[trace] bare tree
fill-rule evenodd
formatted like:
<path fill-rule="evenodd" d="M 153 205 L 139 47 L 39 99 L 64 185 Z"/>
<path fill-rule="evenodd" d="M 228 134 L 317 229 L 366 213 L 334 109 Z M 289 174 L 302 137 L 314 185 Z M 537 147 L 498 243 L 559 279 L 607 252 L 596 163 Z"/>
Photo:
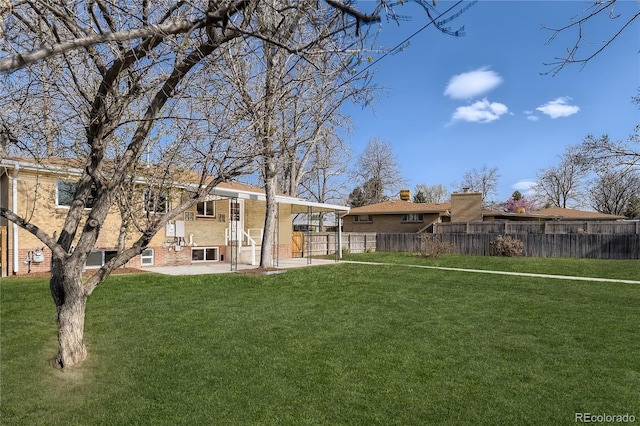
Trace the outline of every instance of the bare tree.
<path fill-rule="evenodd" d="M 348 149 L 340 137 L 334 134 L 327 134 L 322 138 L 321 143 L 316 144 L 309 159 L 306 171 L 301 178 L 299 195 L 321 203 L 337 203 L 343 198 L 345 183 L 343 178 L 347 173 L 349 154 Z"/>
<path fill-rule="evenodd" d="M 368 203 L 374 203 L 381 202 L 387 197 L 397 194 L 399 190 L 403 187 L 405 181 L 401 174 L 400 167 L 392 148 L 390 144 L 378 138 L 374 138 L 368 142 L 362 154 L 358 157 L 355 170 L 353 172 L 354 177 L 360 181 L 368 194 Z"/>
<path fill-rule="evenodd" d="M 624 215 L 627 208 L 634 197 L 640 196 L 640 177 L 636 170 L 622 169 L 605 171 L 600 174 L 590 188 L 588 197 L 591 205 L 596 211 L 603 213 L 617 215 Z"/>
<path fill-rule="evenodd" d="M 314 147 L 325 138 L 332 125 L 342 125 L 345 120 L 339 112 L 339 108 L 346 100 L 354 97 L 364 90 L 359 84 L 367 82 L 367 74 L 354 78 L 351 66 L 344 56 L 350 57 L 357 53 L 363 39 L 352 32 L 342 31 L 342 15 L 337 11 L 325 21 L 312 20 L 306 10 L 291 8 L 283 8 L 279 1 L 260 3 L 260 25 L 273 34 L 270 41 L 260 40 L 254 43 L 247 41 L 237 44 L 225 57 L 230 73 L 230 79 L 240 95 L 243 118 L 253 123 L 254 137 L 262 145 L 258 159 L 260 166 L 260 174 L 265 188 L 267 203 L 260 266 L 265 267 L 272 266 L 273 260 L 272 250 L 276 225 L 276 203 L 275 196 L 278 189 L 290 195 L 296 195 L 308 161 L 314 151 Z M 316 40 L 314 47 L 309 47 L 303 59 L 281 47 L 287 39 L 293 39 L 303 44 Z M 331 38 L 319 39 L 323 34 L 334 34 Z M 279 44 L 272 43 L 274 38 Z"/>
<path fill-rule="evenodd" d="M 600 54 L 627 30 L 637 23 L 640 17 L 640 8 L 633 10 L 633 5 L 629 11 L 619 12 L 620 8 L 616 8 L 617 0 L 593 1 L 592 5 L 573 18 L 571 22 L 563 26 L 554 28 L 543 27 L 553 32 L 547 43 L 552 43 L 559 35 L 575 31 L 575 41 L 572 46 L 566 49 L 566 55 L 554 58 L 553 62 L 546 64 L 552 68 L 548 73 L 555 75 L 568 65 L 575 64 L 584 65 Z M 589 27 L 601 29 L 605 28 L 610 32 L 600 43 L 594 43 L 594 37 L 589 37 Z M 628 6 L 634 2 L 624 2 Z"/>
<path fill-rule="evenodd" d="M 482 194 L 483 203 L 487 202 L 487 200 L 491 195 L 495 195 L 498 183 L 499 175 L 497 167 L 493 167 L 489 168 L 485 163 L 479 170 L 475 168 L 465 173 L 461 186 L 475 192 L 481 192 Z"/>
<path fill-rule="evenodd" d="M 246 172 L 256 154 L 270 155 L 271 114 L 262 114 L 262 121 L 246 121 L 238 109 L 238 94 L 230 91 L 220 57 L 234 40 L 260 40 L 267 51 L 268 74 L 274 70 L 275 48 L 301 60 L 309 60 L 320 41 L 333 39 L 348 32 L 360 36 L 362 25 L 380 21 L 380 14 L 394 11 L 386 2 L 378 1 L 372 13 L 364 13 L 351 5 L 337 0 L 265 3 L 252 0 L 212 1 L 206 3 L 129 1 L 126 8 L 113 0 L 64 2 L 41 0 L 0 3 L 0 50 L 1 94 L 0 139 L 7 153 L 31 157 L 45 169 L 51 160 L 44 158 L 53 151 L 81 170 L 63 226 L 51 236 L 38 225 L 3 206 L 0 215 L 37 236 L 52 251 L 51 293 L 58 311 L 59 350 L 56 365 L 65 369 L 83 361 L 87 355 L 84 339 L 85 306 L 92 292 L 118 267 L 142 252 L 152 238 L 167 222 L 205 197 L 219 183 Z M 81 271 L 97 240 L 108 212 L 116 205 L 123 215 L 117 254 L 85 282 Z M 280 17 L 297 15 L 313 35 L 305 38 L 294 37 L 295 26 L 287 22 L 287 31 L 281 32 Z M 157 215 L 165 191 L 178 191 L 173 204 Z M 278 100 L 269 88 L 265 95 L 267 110 Z M 264 130 L 258 143 L 250 137 L 260 125 Z M 137 200 L 150 209 L 141 217 Z M 154 167 L 142 166 L 146 154 Z M 188 174 L 189 185 L 176 189 Z M 271 177 L 272 166 L 265 163 L 265 169 Z M 48 120 L 41 119 L 46 110 Z"/>
<path fill-rule="evenodd" d="M 606 135 L 597 138 L 589 134 L 578 148 L 578 153 L 581 157 L 582 161 L 598 169 L 625 168 L 636 168 L 640 166 L 640 124 L 627 139 L 622 141 L 613 141 Z"/>
<path fill-rule="evenodd" d="M 444 185 L 440 184 L 433 185 L 429 185 L 422 183 L 416 185 L 414 191 L 414 202 L 429 203 L 442 203 L 447 201 L 450 197 L 450 192 Z"/>
<path fill-rule="evenodd" d="M 569 147 L 561 157 L 559 165 L 542 170 L 538 173 L 537 182 L 534 188 L 539 195 L 543 198 L 545 202 L 553 206 L 564 208 L 581 206 L 584 202 L 584 191 L 585 179 L 589 172 L 588 168 L 577 153 L 575 147 Z"/>
<path fill-rule="evenodd" d="M 343 197 L 345 185 L 343 177 L 347 172 L 349 154 L 347 148 L 341 139 L 336 135 L 327 134 L 322 139 L 321 143 L 316 144 L 309 159 L 307 170 L 303 175 L 300 184 L 300 195 L 317 202 L 324 203 L 338 203 Z M 324 213 L 319 213 L 319 227 L 322 229 L 324 217 Z"/>
<path fill-rule="evenodd" d="M 292 55 L 303 55 L 320 39 L 333 37 L 335 33 L 316 33 L 315 39 L 275 38 L 273 28 L 264 27 L 258 1 L 209 2 L 204 8 L 190 3 L 163 1 L 151 8 L 149 2 L 129 2 L 125 10 L 114 2 L 65 2 L 35 1 L 14 3 L 8 15 L 4 8 L 4 51 L 20 53 L 0 59 L 3 69 L 14 71 L 2 76 L 0 129 L 11 153 L 31 156 L 46 169 L 46 156 L 52 142 L 56 153 L 65 157 L 81 171 L 64 224 L 55 237 L 7 208 L 0 209 L 0 215 L 26 229 L 42 241 L 52 252 L 51 292 L 58 311 L 59 351 L 56 364 L 63 369 L 83 361 L 87 355 L 83 337 L 85 308 L 88 298 L 113 270 L 142 252 L 152 238 L 168 221 L 205 197 L 216 184 L 246 172 L 257 151 L 255 141 L 246 137 L 257 123 L 243 121 L 236 108 L 236 97 L 225 84 L 220 55 L 232 40 L 256 38 L 285 49 Z M 82 278 L 83 265 L 94 247 L 103 223 L 113 205 L 122 211 L 122 225 L 117 254 L 85 282 Z M 343 30 L 356 28 L 360 23 L 379 19 L 376 13 L 367 15 L 336 1 L 324 8 L 314 1 L 292 3 L 289 8 L 306 12 L 317 20 L 339 21 Z M 150 208 L 141 218 L 136 198 L 148 207 L 159 206 L 164 191 L 172 191 L 189 175 L 190 186 L 179 189 L 188 195 L 175 197 L 176 202 L 159 214 L 157 208 Z M 43 108 L 47 108 L 52 120 L 41 124 Z M 144 167 L 142 158 L 147 152 L 154 167 Z"/>

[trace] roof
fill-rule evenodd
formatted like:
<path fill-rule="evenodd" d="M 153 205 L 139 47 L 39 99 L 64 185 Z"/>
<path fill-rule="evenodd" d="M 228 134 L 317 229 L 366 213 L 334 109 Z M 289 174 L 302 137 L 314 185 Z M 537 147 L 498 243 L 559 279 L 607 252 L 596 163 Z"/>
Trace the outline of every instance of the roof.
<path fill-rule="evenodd" d="M 37 162 L 32 158 L 20 158 L 10 157 L 0 159 L 0 166 L 10 169 L 17 167 L 28 170 L 40 172 L 45 171 L 51 173 L 80 174 L 86 162 L 82 159 L 45 158 Z M 259 187 L 234 181 L 220 182 L 213 190 L 212 194 L 227 198 L 253 199 L 262 201 L 266 201 L 265 189 Z M 314 212 L 340 212 L 344 214 L 349 211 L 350 207 L 309 201 L 301 198 L 276 193 L 276 202 L 291 204 L 293 208 L 293 213 L 308 213 L 310 210 Z M 181 182 L 176 182 L 177 186 L 189 187 L 191 185 L 197 185 L 199 181 L 199 175 L 188 171 L 180 171 Z"/>
<path fill-rule="evenodd" d="M 567 220 L 621 220 L 626 218 L 624 216 L 608 214 L 590 211 L 585 211 L 555 207 L 552 207 L 534 212 L 535 215 L 543 216 Z"/>
<path fill-rule="evenodd" d="M 392 200 L 383 202 L 354 208 L 350 210 L 349 215 L 354 215 L 369 214 L 374 215 L 397 214 L 424 213 L 435 213 L 443 215 L 447 215 L 451 207 L 451 203 L 417 203 L 401 200 Z"/>
<path fill-rule="evenodd" d="M 623 216 L 613 215 L 590 211 L 584 211 L 580 210 L 555 207 L 534 211 L 527 213 L 520 213 L 506 212 L 494 210 L 483 210 L 483 216 L 507 219 L 520 220 L 532 219 L 535 220 L 597 220 L 621 220 L 626 218 Z"/>

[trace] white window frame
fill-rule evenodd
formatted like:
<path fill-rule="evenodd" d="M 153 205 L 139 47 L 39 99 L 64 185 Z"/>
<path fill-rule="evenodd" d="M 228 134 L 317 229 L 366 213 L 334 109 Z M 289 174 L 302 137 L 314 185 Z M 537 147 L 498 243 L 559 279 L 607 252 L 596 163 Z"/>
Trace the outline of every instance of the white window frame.
<path fill-rule="evenodd" d="M 153 266 L 155 261 L 155 254 L 154 249 L 150 248 L 145 248 L 140 255 L 140 260 L 141 266 Z M 147 252 L 147 254 L 144 253 Z"/>
<path fill-rule="evenodd" d="M 423 223 L 424 221 L 424 214 L 420 213 L 415 213 L 411 214 L 403 214 L 401 219 L 401 223 Z"/>
<path fill-rule="evenodd" d="M 104 249 L 100 250 L 96 250 L 91 252 L 89 256 L 98 254 L 100 257 L 100 265 L 87 265 L 85 260 L 85 269 L 97 269 L 102 267 L 107 261 L 107 257 L 111 255 L 112 256 L 118 255 L 117 254 L 117 250 L 113 249 Z"/>
<path fill-rule="evenodd" d="M 353 222 L 356 223 L 371 223 L 373 222 L 373 218 L 372 215 L 356 215 L 355 217 L 354 215 Z M 365 218 L 366 216 L 366 219 L 362 219 Z"/>
<path fill-rule="evenodd" d="M 158 214 L 166 214 L 169 209 L 169 196 L 166 191 L 154 190 L 150 188 L 146 188 L 143 193 L 143 208 L 145 213 Z M 157 205 L 155 210 L 148 210 L 152 203 L 157 204 L 156 198 L 160 196 L 160 203 L 162 206 L 162 198 L 164 198 L 164 204 L 161 209 L 157 209 Z"/>
<path fill-rule="evenodd" d="M 197 263 L 208 262 L 219 261 L 219 248 L 217 247 L 192 247 L 191 260 L 192 263 Z M 195 251 L 199 251 L 202 250 L 203 252 L 203 259 L 201 260 L 195 260 L 193 259 L 193 255 Z M 209 259 L 206 257 L 208 249 L 209 250 L 214 250 L 215 254 L 214 259 Z"/>
<path fill-rule="evenodd" d="M 62 179 L 56 179 L 56 208 L 70 208 L 73 201 L 73 197 L 78 183 L 78 181 L 74 181 Z M 69 204 L 60 204 L 60 184 L 69 185 L 71 190 L 70 195 L 71 199 Z M 94 194 L 95 189 L 92 185 L 92 192 L 87 201 L 88 206 L 85 206 L 85 210 L 91 210 L 93 203 L 95 192 Z"/>
<path fill-rule="evenodd" d="M 216 205 L 215 200 L 206 200 L 204 201 L 198 202 L 196 205 L 196 216 L 200 218 L 215 218 L 216 216 Z M 204 205 L 204 210 L 203 208 L 204 213 L 202 214 L 198 212 L 198 209 L 199 205 Z M 212 214 L 208 214 L 207 211 L 207 206 L 209 205 L 211 206 Z"/>

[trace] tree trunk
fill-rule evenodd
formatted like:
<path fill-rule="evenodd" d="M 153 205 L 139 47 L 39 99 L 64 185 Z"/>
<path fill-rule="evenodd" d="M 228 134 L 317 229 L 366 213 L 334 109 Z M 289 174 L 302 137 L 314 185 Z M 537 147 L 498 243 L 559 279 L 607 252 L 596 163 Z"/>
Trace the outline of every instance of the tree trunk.
<path fill-rule="evenodd" d="M 273 246 L 275 242 L 274 236 L 276 229 L 276 215 L 277 211 L 276 192 L 276 179 L 274 159 L 269 158 L 264 170 L 268 171 L 265 181 L 266 203 L 266 210 L 262 244 L 261 248 L 260 267 L 273 267 Z"/>
<path fill-rule="evenodd" d="M 51 292 L 57 309 L 58 319 L 58 335 L 59 349 L 55 363 L 58 368 L 68 368 L 80 363 L 86 359 L 87 351 L 84 342 L 84 334 L 85 312 L 88 295 L 85 291 L 82 281 L 81 268 L 70 268 L 60 271 L 63 268 L 61 262 L 55 262 L 52 266 L 52 277 L 50 283 Z M 72 269 L 80 269 L 74 273 Z"/>

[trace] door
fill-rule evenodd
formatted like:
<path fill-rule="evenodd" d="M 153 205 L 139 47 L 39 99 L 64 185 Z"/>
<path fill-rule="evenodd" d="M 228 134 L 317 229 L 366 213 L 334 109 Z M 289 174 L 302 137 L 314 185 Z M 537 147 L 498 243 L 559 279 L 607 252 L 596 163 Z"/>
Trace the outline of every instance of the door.
<path fill-rule="evenodd" d="M 240 199 L 230 199 L 229 204 L 229 234 L 231 238 L 237 241 L 243 241 L 244 223 L 244 200 Z"/>
<path fill-rule="evenodd" d="M 292 237 L 292 258 L 298 258 L 303 257 L 304 245 L 304 232 L 293 232 Z"/>

